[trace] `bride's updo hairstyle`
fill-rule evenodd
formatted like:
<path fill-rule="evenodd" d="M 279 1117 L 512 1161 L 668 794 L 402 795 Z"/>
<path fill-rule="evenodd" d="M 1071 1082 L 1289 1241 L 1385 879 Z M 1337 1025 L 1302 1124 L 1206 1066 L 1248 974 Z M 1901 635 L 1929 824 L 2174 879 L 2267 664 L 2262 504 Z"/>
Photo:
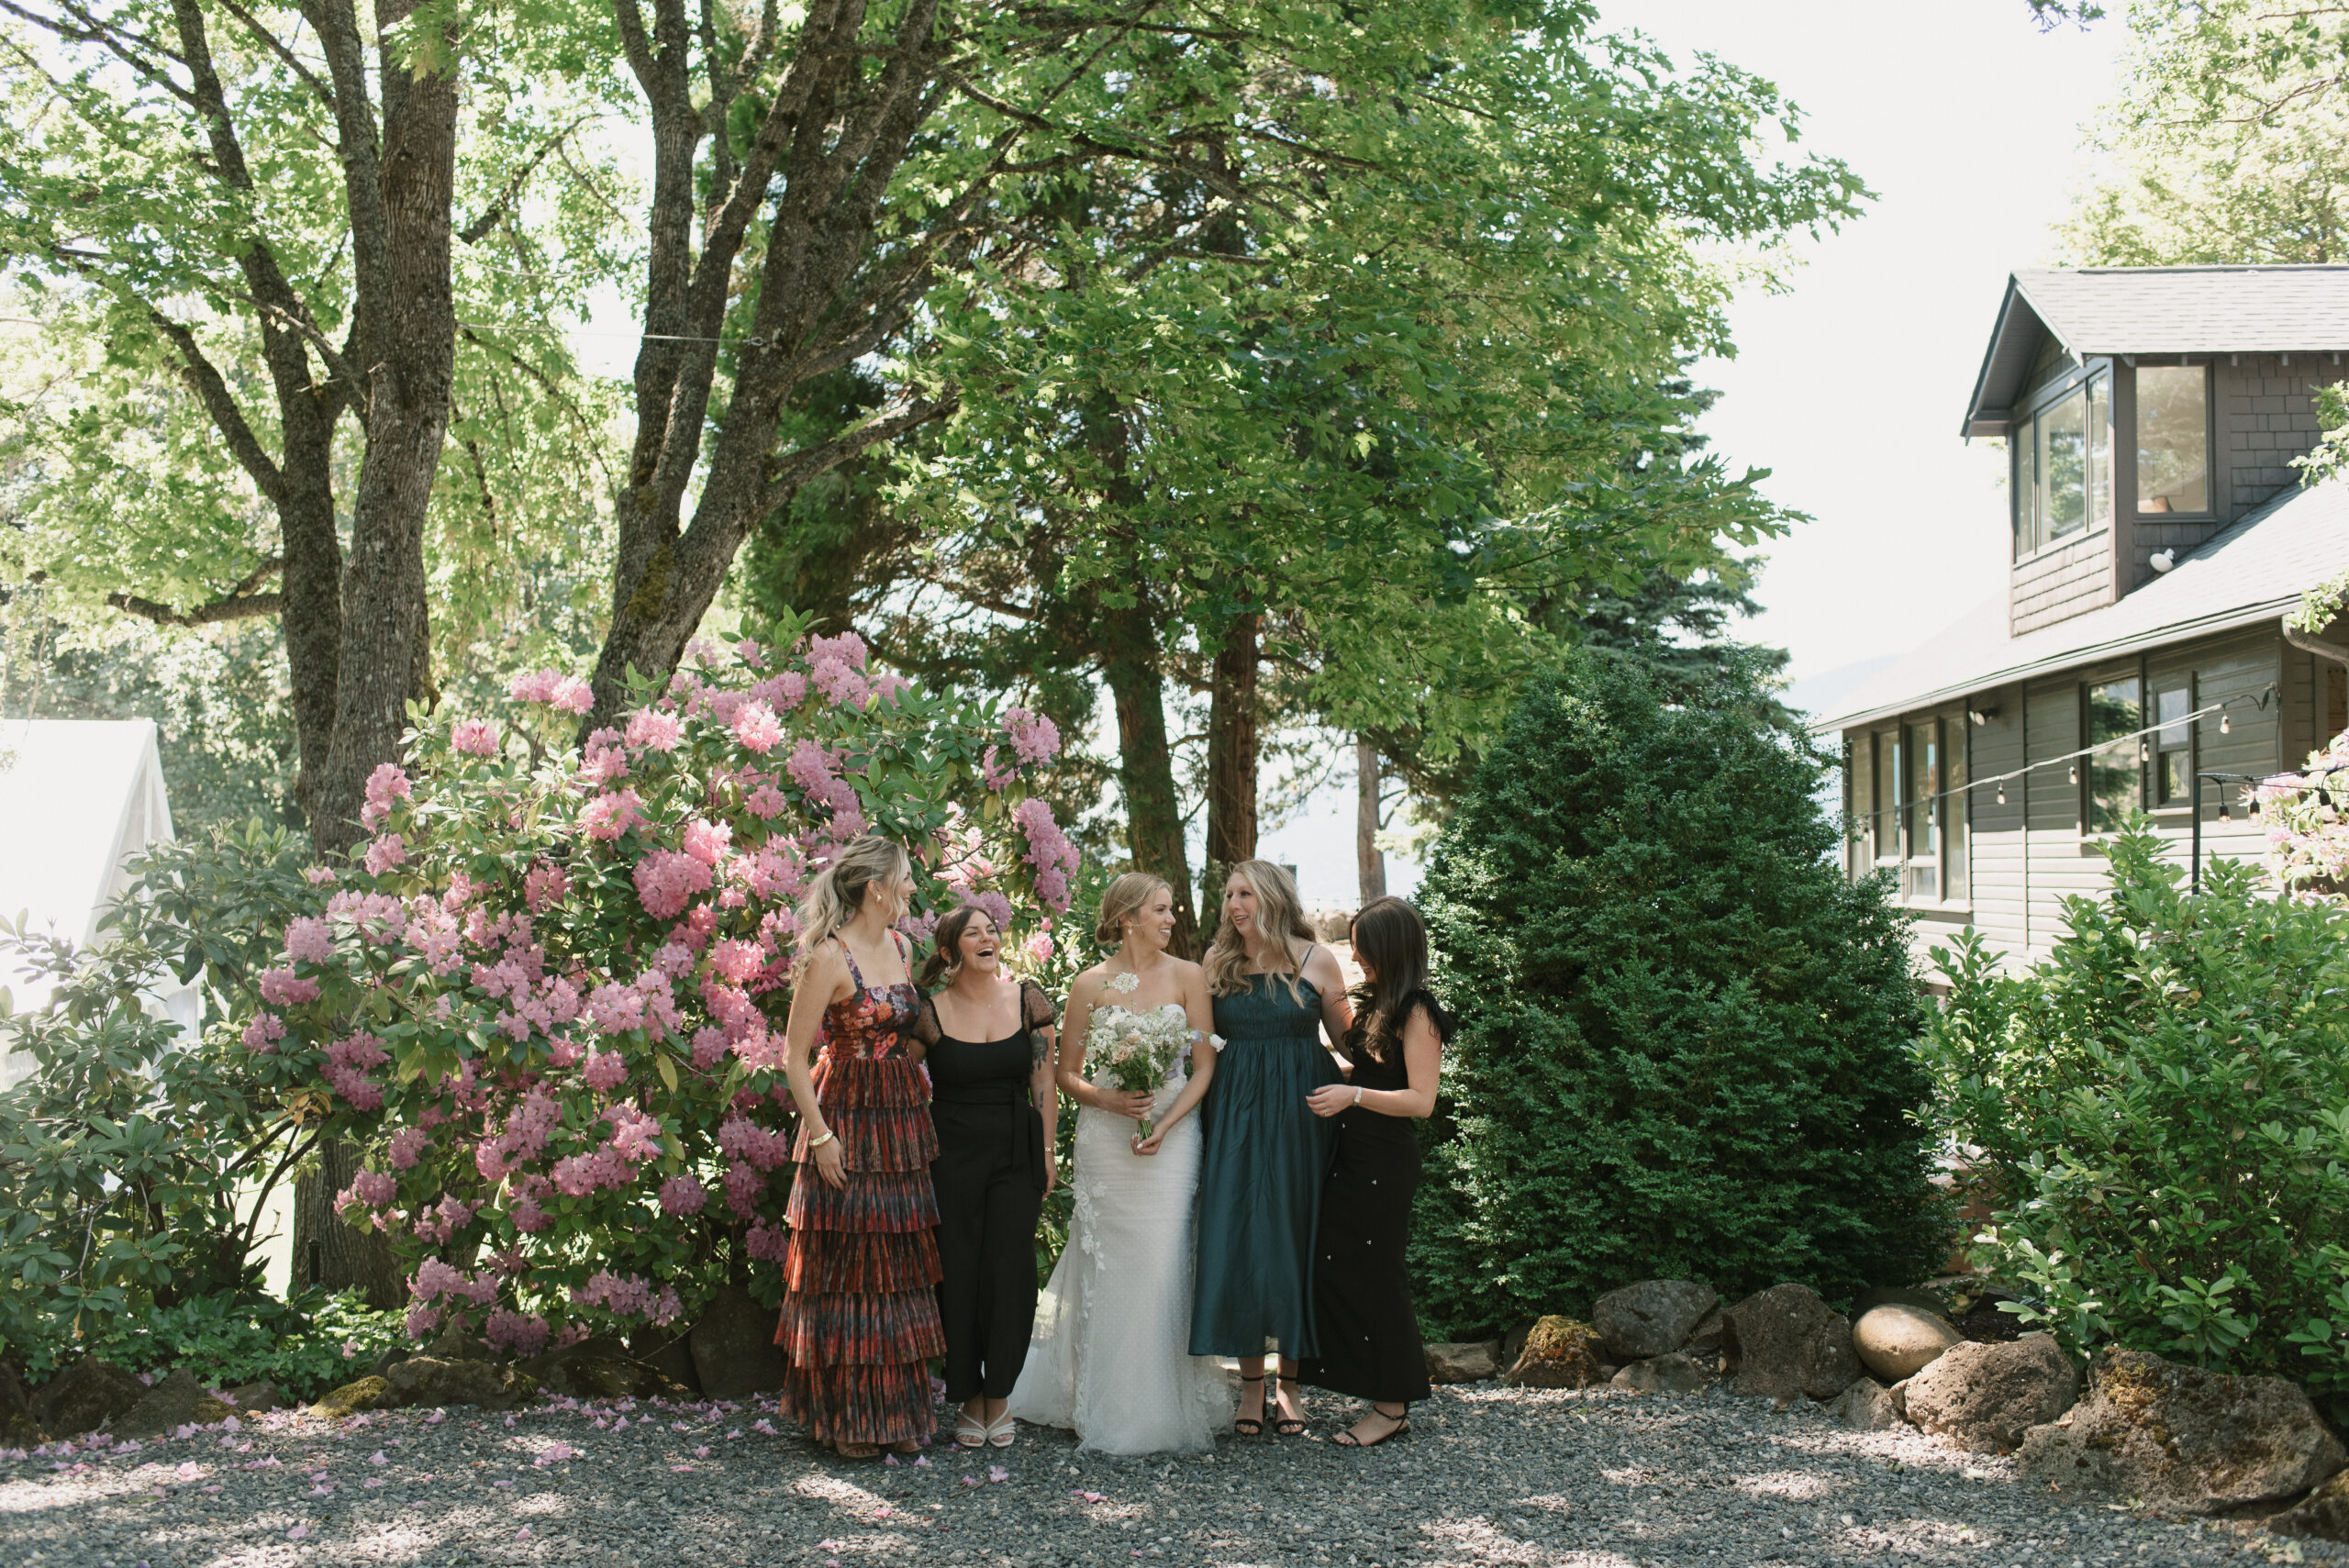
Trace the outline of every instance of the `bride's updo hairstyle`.
<path fill-rule="evenodd" d="M 1099 903 L 1094 936 L 1097 942 L 1105 947 L 1117 948 L 1124 940 L 1124 921 L 1144 909 L 1159 891 L 1172 892 L 1171 885 L 1165 879 L 1150 873 L 1137 871 L 1120 874 L 1106 890 Z"/>
<path fill-rule="evenodd" d="M 801 931 L 795 966 L 795 978 L 822 944 L 839 934 L 855 917 L 872 885 L 911 875 L 911 862 L 905 846 L 876 834 L 863 834 L 852 840 L 814 880 L 796 909 Z"/>
<path fill-rule="evenodd" d="M 1257 926 L 1265 940 L 1264 973 L 1279 976 L 1294 1001 L 1303 1003 L 1297 987 L 1301 976 L 1300 963 L 1290 945 L 1292 940 L 1313 943 L 1317 936 L 1303 916 L 1301 901 L 1292 877 L 1280 865 L 1263 860 L 1250 860 L 1232 864 L 1227 876 L 1240 876 L 1257 896 Z M 1212 995 L 1230 995 L 1249 989 L 1246 946 L 1227 916 L 1222 918 L 1202 963 Z"/>

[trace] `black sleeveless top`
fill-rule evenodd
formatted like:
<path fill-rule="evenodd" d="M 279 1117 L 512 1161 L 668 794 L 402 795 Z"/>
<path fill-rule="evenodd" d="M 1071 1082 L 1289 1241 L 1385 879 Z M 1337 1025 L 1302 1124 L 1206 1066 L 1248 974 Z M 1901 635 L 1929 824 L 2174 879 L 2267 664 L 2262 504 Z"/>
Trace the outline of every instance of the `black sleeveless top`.
<path fill-rule="evenodd" d="M 931 995 L 924 994 L 908 1034 L 924 1045 L 932 1090 L 932 1117 L 942 1144 L 957 1138 L 1008 1139 L 1016 1160 L 1025 1164 L 1039 1192 L 1044 1187 L 1047 1154 L 1043 1145 L 1041 1108 L 1030 1105 L 1030 1081 L 1041 1062 L 1044 1046 L 1039 1031 L 1055 1024 L 1057 1015 L 1045 993 L 1030 982 L 1019 983 L 1020 1029 L 999 1040 L 972 1042 L 946 1034 Z"/>
<path fill-rule="evenodd" d="M 1366 1027 L 1366 1010 L 1359 1010 L 1343 1043 L 1344 1051 L 1354 1067 L 1349 1083 L 1366 1090 L 1407 1089 L 1409 1085 L 1407 1062 L 1399 1041 L 1412 1014 L 1424 1009 L 1441 1041 L 1447 1045 L 1454 1028 L 1454 1022 L 1431 993 L 1422 987 L 1407 994 L 1384 1058 L 1370 1051 Z"/>

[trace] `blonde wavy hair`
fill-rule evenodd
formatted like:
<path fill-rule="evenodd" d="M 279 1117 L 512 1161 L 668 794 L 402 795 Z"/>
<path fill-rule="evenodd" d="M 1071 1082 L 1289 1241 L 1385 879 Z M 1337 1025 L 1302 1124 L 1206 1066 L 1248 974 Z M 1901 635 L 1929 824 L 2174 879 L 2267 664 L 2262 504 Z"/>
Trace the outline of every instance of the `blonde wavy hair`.
<path fill-rule="evenodd" d="M 1240 876 L 1256 894 L 1258 928 L 1267 940 L 1265 973 L 1279 976 L 1294 1001 L 1304 1002 L 1297 989 L 1302 966 L 1290 943 L 1301 939 L 1309 945 L 1319 940 L 1305 917 L 1295 883 L 1285 869 L 1268 861 L 1251 860 L 1232 864 L 1226 877 Z M 1228 917 L 1219 917 L 1218 929 L 1202 962 L 1210 992 L 1214 995 L 1230 995 L 1249 989 L 1247 949 Z"/>
<path fill-rule="evenodd" d="M 1106 947 L 1116 947 L 1122 943 L 1124 920 L 1143 909 L 1159 891 L 1172 892 L 1171 884 L 1163 877 L 1144 872 L 1135 871 L 1121 874 L 1105 890 L 1098 906 L 1094 935 L 1097 943 Z"/>
<path fill-rule="evenodd" d="M 839 934 L 855 917 L 868 890 L 874 884 L 911 875 L 911 859 L 904 845 L 876 834 L 863 834 L 852 840 L 813 881 L 796 908 L 800 935 L 794 968 L 795 979 L 821 945 Z"/>

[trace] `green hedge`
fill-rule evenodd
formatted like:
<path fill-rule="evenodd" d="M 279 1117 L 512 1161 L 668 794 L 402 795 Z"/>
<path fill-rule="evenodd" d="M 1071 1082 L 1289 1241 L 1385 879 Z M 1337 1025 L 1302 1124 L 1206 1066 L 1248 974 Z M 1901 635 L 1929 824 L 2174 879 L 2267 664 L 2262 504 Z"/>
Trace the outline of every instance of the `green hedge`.
<path fill-rule="evenodd" d="M 1774 728 L 1767 691 L 1755 670 L 1733 666 L 1708 684 L 1664 693 L 1637 660 L 1586 650 L 1524 700 L 1439 841 L 1422 891 L 1445 995 L 1459 1017 L 1414 1239 L 1414 1287 L 1432 1334 L 1499 1330 L 1543 1311 L 1585 1311 L 1595 1295 L 1642 1277 L 1704 1280 L 1730 1297 L 1791 1279 L 1838 1297 L 1866 1284 L 1914 1283 L 1947 1252 L 1946 1210 L 1931 1186 L 1926 1080 L 1913 1051 L 1924 1008 L 1909 969 L 1906 923 L 1878 883 L 1849 884 L 1832 863 L 1839 831 L 1816 800 L 1828 760 L 1803 738 Z"/>

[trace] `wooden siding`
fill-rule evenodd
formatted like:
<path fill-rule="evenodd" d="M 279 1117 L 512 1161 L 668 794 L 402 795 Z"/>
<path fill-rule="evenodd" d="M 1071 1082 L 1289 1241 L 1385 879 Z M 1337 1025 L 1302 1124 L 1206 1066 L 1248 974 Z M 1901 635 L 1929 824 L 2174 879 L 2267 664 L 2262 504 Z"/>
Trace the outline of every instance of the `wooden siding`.
<path fill-rule="evenodd" d="M 2160 514 L 2136 514 L 2127 519 L 2128 550 L 2133 564 L 2128 586 L 2132 590 L 2154 577 L 2150 556 L 2164 550 L 2189 552 L 2223 528 L 2299 482 L 2290 460 L 2312 448 L 2321 433 L 2313 399 L 2313 387 L 2349 378 L 2349 368 L 2332 366 L 2330 353 L 2210 355 L 2214 413 L 2210 475 L 2215 518 L 2171 521 Z M 2121 430 L 2122 402 L 2116 396 L 2115 420 Z M 2133 392 L 2133 371 L 2127 375 Z"/>
<path fill-rule="evenodd" d="M 2197 709 L 2225 703 L 2226 732 L 2216 712 L 2195 726 L 2195 771 L 2266 775 L 2302 761 L 2320 723 L 2314 706 L 2321 692 L 2303 655 L 2269 630 L 2259 629 L 2172 645 L 2143 657 L 2083 667 L 1977 694 L 1965 706 L 1987 713 L 1987 722 L 1967 728 L 1969 899 L 1962 904 L 1916 906 L 1913 946 L 1920 973 L 1932 974 L 1927 951 L 1970 926 L 2017 968 L 2040 960 L 2065 930 L 2064 898 L 2099 895 L 2109 884 L 2109 865 L 2095 835 L 2082 833 L 2083 791 L 2062 759 L 2082 744 L 2082 685 L 2138 675 L 2149 695 L 2189 681 Z M 2207 787 L 2201 810 L 2203 856 L 2255 861 L 2265 852 L 2264 832 L 2240 806 L 2241 784 L 2229 784 L 2232 821 L 2218 821 L 2221 791 Z M 2187 807 L 2176 806 L 2149 812 L 2176 865 L 2188 867 L 2194 822 Z M 2007 784 L 2004 804 L 1992 779 L 2027 762 L 2048 763 Z"/>
<path fill-rule="evenodd" d="M 2111 562 L 2112 531 L 2108 528 L 2047 549 L 2014 565 L 2011 570 L 2009 633 L 2018 636 L 2112 603 Z"/>

